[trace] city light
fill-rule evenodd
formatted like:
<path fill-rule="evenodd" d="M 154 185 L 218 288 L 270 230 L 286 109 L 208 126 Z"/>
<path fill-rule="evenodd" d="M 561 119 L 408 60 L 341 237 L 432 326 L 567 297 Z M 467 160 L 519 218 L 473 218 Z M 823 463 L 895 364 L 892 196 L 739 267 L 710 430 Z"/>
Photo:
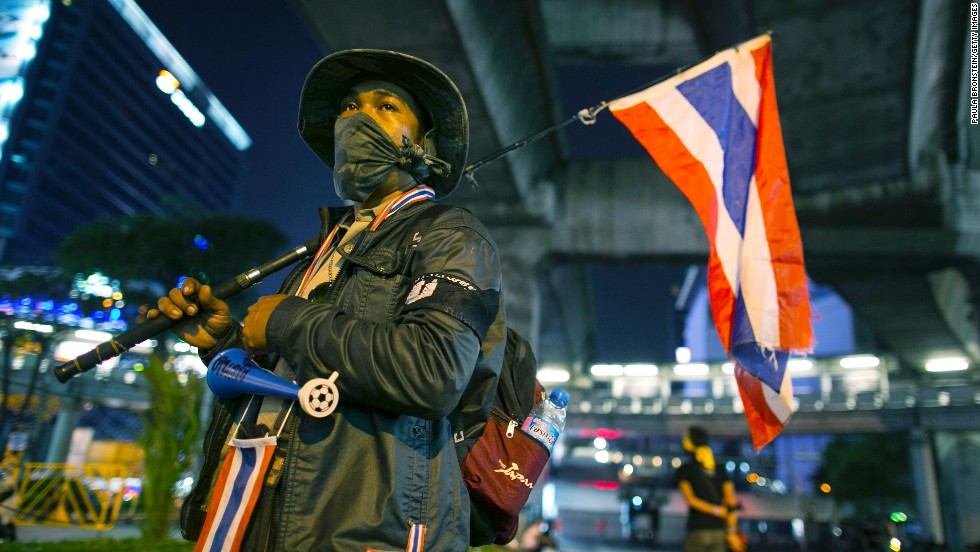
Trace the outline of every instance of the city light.
<path fill-rule="evenodd" d="M 803 372 L 812 370 L 813 366 L 813 362 L 809 360 L 805 359 L 792 359 L 787 362 L 787 367 L 790 372 Z"/>
<path fill-rule="evenodd" d="M 709 368 L 707 364 L 699 363 L 693 363 L 691 364 L 682 364 L 676 365 L 673 369 L 674 374 L 680 376 L 703 376 L 708 374 Z"/>
<path fill-rule="evenodd" d="M 569 381 L 570 375 L 568 371 L 560 368 L 549 368 L 545 367 L 537 371 L 537 379 L 543 383 L 557 383 Z"/>
<path fill-rule="evenodd" d="M 190 121 L 197 127 L 203 127 L 206 121 L 205 117 L 183 92 L 183 91 L 177 88 L 170 96 L 171 100 Z"/>
<path fill-rule="evenodd" d="M 927 372 L 939 372 L 960 371 L 968 369 L 969 365 L 967 360 L 962 357 L 949 357 L 947 358 L 938 358 L 927 361 L 925 368 Z"/>
<path fill-rule="evenodd" d="M 597 364 L 590 367 L 590 372 L 593 376 L 600 377 L 615 377 L 623 375 L 624 369 L 622 365 L 614 364 Z"/>
<path fill-rule="evenodd" d="M 854 355 L 841 358 L 839 363 L 842 368 L 868 368 L 877 367 L 880 363 L 880 359 L 873 355 Z"/>
<path fill-rule="evenodd" d="M 38 324 L 30 322 L 19 320 L 14 323 L 14 328 L 27 330 L 31 331 L 35 331 L 41 333 L 52 333 L 54 330 L 53 326 L 45 324 Z"/>
<path fill-rule="evenodd" d="M 168 70 L 161 70 L 158 75 L 155 82 L 158 88 L 167 95 L 174 93 L 179 87 L 179 82 Z"/>
<path fill-rule="evenodd" d="M 658 367 L 653 364 L 629 364 L 624 367 L 624 375 L 631 377 L 650 377 L 658 375 Z"/>

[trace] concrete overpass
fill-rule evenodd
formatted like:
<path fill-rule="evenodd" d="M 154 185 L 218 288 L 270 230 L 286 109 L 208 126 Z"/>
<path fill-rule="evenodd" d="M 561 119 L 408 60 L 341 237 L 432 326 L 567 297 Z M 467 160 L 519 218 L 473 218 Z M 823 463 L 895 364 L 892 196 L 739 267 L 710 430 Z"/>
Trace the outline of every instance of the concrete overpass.
<path fill-rule="evenodd" d="M 976 309 L 980 244 L 980 178 L 976 161 L 977 127 L 966 124 L 967 4 L 951 0 L 880 2 L 871 0 L 824 5 L 805 2 L 582 0 L 471 2 L 344 1 L 326 6 L 312 0 L 292 0 L 293 6 L 325 53 L 353 47 L 389 48 L 418 55 L 445 69 L 459 86 L 469 105 L 472 130 L 471 162 L 588 107 L 626 91 L 614 82 L 584 105 L 570 106 L 562 97 L 576 98 L 580 88 L 598 89 L 586 80 L 570 82 L 569 75 L 602 76 L 636 70 L 630 87 L 768 30 L 773 30 L 775 71 L 783 130 L 809 274 L 816 282 L 831 285 L 872 328 L 874 345 L 898 356 L 908 377 L 921 378 L 924 359 L 937 354 L 958 354 L 980 363 Z M 479 190 L 462 186 L 450 199 L 470 208 L 491 225 L 506 262 L 509 323 L 534 339 L 539 357 L 545 362 L 588 363 L 595 321 L 582 260 L 700 263 L 708 251 L 701 226 L 686 202 L 648 158 L 585 158 L 558 132 L 477 171 Z M 604 113 L 594 131 L 602 141 L 617 123 Z M 549 298 L 548 289 L 562 289 L 560 302 Z"/>

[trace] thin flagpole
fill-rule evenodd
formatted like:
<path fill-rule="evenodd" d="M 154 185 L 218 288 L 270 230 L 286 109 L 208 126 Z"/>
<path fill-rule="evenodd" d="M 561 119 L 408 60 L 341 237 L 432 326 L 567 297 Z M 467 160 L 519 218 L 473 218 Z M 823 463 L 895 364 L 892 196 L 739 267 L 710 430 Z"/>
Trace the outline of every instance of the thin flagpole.
<path fill-rule="evenodd" d="M 759 37 L 753 38 L 740 42 L 733 46 L 704 57 L 692 63 L 682 66 L 667 74 L 619 95 L 611 100 L 603 101 L 594 106 L 582 109 L 574 115 L 553 125 L 541 130 L 530 136 L 517 141 L 465 167 L 462 174 L 469 182 L 473 189 L 478 189 L 478 183 L 474 175 L 475 171 L 513 151 L 552 133 L 574 122 L 579 121 L 585 125 L 591 125 L 595 123 L 597 114 L 608 108 L 609 104 L 619 99 L 644 90 L 669 79 L 710 59 L 719 53 L 732 49 L 737 50 L 744 44 Z M 771 36 L 773 32 L 770 30 L 763 34 Z"/>

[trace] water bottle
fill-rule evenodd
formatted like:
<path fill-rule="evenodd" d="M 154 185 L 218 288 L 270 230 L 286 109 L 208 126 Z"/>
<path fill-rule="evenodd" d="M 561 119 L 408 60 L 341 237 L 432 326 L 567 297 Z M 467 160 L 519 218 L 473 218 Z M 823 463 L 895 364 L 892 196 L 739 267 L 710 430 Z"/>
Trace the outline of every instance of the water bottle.
<path fill-rule="evenodd" d="M 560 433 L 564 429 L 567 405 L 569 398 L 568 392 L 560 388 L 554 388 L 548 397 L 537 404 L 525 421 L 521 428 L 526 433 L 538 440 L 550 451 L 553 447 Z"/>

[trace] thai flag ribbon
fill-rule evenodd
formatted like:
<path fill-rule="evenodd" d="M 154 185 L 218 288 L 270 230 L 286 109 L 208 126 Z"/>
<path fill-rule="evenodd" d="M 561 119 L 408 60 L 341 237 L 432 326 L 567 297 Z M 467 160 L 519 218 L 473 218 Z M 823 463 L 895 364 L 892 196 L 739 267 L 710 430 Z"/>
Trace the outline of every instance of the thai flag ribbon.
<path fill-rule="evenodd" d="M 732 361 L 745 413 L 756 451 L 762 448 L 780 433 L 792 415 L 792 384 L 786 368 L 790 353 L 810 351 L 812 335 L 809 299 L 800 234 L 794 210 L 776 100 L 772 66 L 771 36 L 763 35 L 731 49 L 720 52 L 704 62 L 637 93 L 609 102 L 610 112 L 623 123 L 694 206 L 709 240 L 708 289 L 713 319 L 723 345 Z"/>
<path fill-rule="evenodd" d="M 244 439 L 232 438 L 213 492 L 211 502 L 204 526 L 195 547 L 195 552 L 235 552 L 239 550 L 246 527 L 262 487 L 267 469 L 274 454 L 277 441 L 275 435 L 258 438 Z"/>

